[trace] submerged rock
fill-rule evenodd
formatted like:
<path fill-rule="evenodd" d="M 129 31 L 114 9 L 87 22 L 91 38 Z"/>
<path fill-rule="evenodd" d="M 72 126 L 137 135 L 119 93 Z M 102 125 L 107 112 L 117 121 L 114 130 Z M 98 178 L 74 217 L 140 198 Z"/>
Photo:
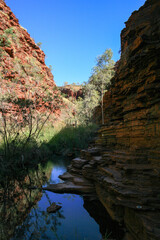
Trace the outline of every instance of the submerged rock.
<path fill-rule="evenodd" d="M 57 205 L 54 201 L 51 205 L 51 206 L 48 207 L 47 210 L 48 213 L 54 213 L 63 207 L 59 205 Z"/>

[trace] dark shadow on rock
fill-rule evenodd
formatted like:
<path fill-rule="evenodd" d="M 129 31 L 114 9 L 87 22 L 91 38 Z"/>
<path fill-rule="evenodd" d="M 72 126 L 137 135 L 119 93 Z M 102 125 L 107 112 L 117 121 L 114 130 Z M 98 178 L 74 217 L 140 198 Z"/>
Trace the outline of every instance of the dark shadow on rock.
<path fill-rule="evenodd" d="M 85 197 L 84 198 L 84 207 L 92 218 L 96 221 L 99 226 L 102 236 L 105 236 L 106 233 L 110 234 L 111 232 L 110 238 L 116 240 L 122 240 L 124 236 L 124 232 L 123 228 L 119 226 L 119 224 L 111 219 L 111 218 L 104 207 L 99 200 L 90 200 L 89 198 Z"/>

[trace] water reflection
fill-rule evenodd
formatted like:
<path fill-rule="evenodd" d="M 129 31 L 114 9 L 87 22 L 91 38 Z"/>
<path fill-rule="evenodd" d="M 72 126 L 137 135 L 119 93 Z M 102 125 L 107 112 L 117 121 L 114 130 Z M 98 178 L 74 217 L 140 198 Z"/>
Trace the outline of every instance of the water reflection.
<path fill-rule="evenodd" d="M 0 232 L 1 240 L 5 240 L 10 239 L 10 238 L 13 234 L 17 225 L 20 225 L 30 212 L 31 208 L 35 205 L 37 201 L 41 199 L 42 194 L 40 190 L 36 189 L 33 191 L 30 187 L 34 185 L 41 187 L 42 185 L 46 180 L 47 176 L 51 174 L 51 167 L 50 169 L 51 164 L 48 164 L 43 168 L 39 165 L 37 170 L 31 171 L 31 170 L 24 172 L 26 173 L 23 177 L 23 181 L 21 176 L 17 175 L 14 179 L 11 179 L 10 176 L 7 177 L 1 181 L 1 185 L 0 192 Z M 45 176 L 45 170 L 47 174 Z"/>
<path fill-rule="evenodd" d="M 46 212 L 46 208 L 44 211 L 39 204 L 35 206 L 34 206 L 31 211 L 29 215 L 26 218 L 22 225 L 16 228 L 14 236 L 12 239 L 13 240 L 30 239 L 35 239 L 33 240 L 40 239 L 58 239 L 57 229 L 61 224 L 60 219 L 64 219 L 63 211 L 61 210 L 54 214 L 55 215 L 50 214 L 50 215 Z M 46 193 L 45 195 L 46 199 L 48 199 L 50 205 L 50 200 Z"/>
<path fill-rule="evenodd" d="M 90 239 L 100 239 L 101 237 L 98 226 L 95 222 L 83 208 L 83 199 L 79 196 L 71 194 L 55 194 L 47 191 L 41 192 L 40 188 L 36 189 L 31 188 L 31 186 L 35 186 L 40 187 L 47 184 L 48 182 L 53 183 L 59 182 L 58 175 L 62 174 L 66 169 L 67 162 L 57 162 L 53 163 L 49 162 L 47 165 L 43 167 L 39 165 L 36 171 L 28 171 L 23 180 L 18 178 L 5 180 L 5 187 L 0 189 L 0 232 L 1 240 L 6 240 L 13 239 L 11 240 L 34 239 L 67 239 L 71 240 Z M 52 202 L 56 202 L 58 204 L 62 204 L 62 208 L 57 212 L 53 214 L 49 214 L 46 210 L 48 206 L 50 206 Z M 93 227 L 90 234 L 89 226 Z"/>
<path fill-rule="evenodd" d="M 84 204 L 83 206 L 94 220 L 96 221 L 99 226 L 99 229 L 103 237 L 104 236 L 108 235 L 111 237 L 106 239 L 111 240 L 122 240 L 124 235 L 124 233 L 123 229 L 121 229 L 117 222 L 113 221 L 109 215 L 104 207 L 98 199 L 92 200 L 91 200 L 86 197 L 84 197 Z"/>
<path fill-rule="evenodd" d="M 66 171 L 67 161 L 59 161 L 49 162 L 44 166 L 39 165 L 37 170 L 27 172 L 23 179 L 14 179 L 5 182 L 6 186 L 0 190 L 0 232 L 1 240 L 40 240 L 45 239 L 54 240 L 100 240 L 105 233 L 107 227 L 107 231 L 115 232 L 116 227 L 113 227 L 112 223 L 107 215 L 105 210 L 98 200 L 89 201 L 88 197 L 84 198 L 84 199 L 80 196 L 72 194 L 58 194 L 46 191 L 42 192 L 39 188 L 50 183 L 57 183 L 62 181 L 57 177 Z M 53 214 L 49 214 L 46 210 L 53 202 L 55 202 L 63 207 L 60 210 Z M 112 233 L 113 239 L 120 239 L 118 230 L 118 235 Z M 33 185 L 34 186 L 40 187 L 36 189 L 33 189 Z"/>

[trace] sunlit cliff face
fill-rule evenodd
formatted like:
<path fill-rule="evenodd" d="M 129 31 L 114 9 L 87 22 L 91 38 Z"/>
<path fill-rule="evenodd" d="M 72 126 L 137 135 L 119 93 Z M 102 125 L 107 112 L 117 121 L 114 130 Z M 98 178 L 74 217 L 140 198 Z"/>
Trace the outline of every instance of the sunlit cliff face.
<path fill-rule="evenodd" d="M 1 0 L 0 3 L 0 16 L 1 20 L 0 25 L 0 75 L 1 79 L 0 92 L 1 92 L 0 97 L 1 105 L 3 104 L 7 112 L 11 112 L 13 114 L 19 111 L 19 107 L 23 105 L 25 101 L 32 104 L 35 109 L 40 112 L 50 111 L 53 112 L 59 112 L 59 108 L 62 102 L 59 92 L 53 80 L 53 76 L 49 68 L 45 64 L 45 54 L 38 46 L 23 27 L 20 26 L 18 20 L 12 12 L 8 6 Z"/>
<path fill-rule="evenodd" d="M 155 223 L 153 215 L 157 215 L 155 219 L 160 219 L 158 211 L 159 206 L 158 202 L 160 178 L 158 169 L 160 165 L 160 130 L 159 126 L 160 114 L 160 102 L 159 98 L 160 76 L 159 68 L 160 54 L 160 46 L 159 41 L 160 37 L 160 17 L 159 13 L 160 5 L 160 1 L 147 1 L 138 11 L 134 12 L 126 23 L 126 27 L 121 34 L 121 43 L 122 49 L 121 56 L 113 82 L 111 89 L 105 94 L 104 99 L 105 125 L 99 130 L 99 138 L 97 141 L 97 146 L 102 148 L 105 153 L 102 158 L 105 162 L 104 169 L 99 170 L 104 179 L 99 186 L 97 183 L 97 190 L 99 197 L 112 217 L 120 221 L 124 220 L 129 230 L 133 233 L 135 239 L 157 239 L 159 236 L 158 230 L 159 220 Z"/>

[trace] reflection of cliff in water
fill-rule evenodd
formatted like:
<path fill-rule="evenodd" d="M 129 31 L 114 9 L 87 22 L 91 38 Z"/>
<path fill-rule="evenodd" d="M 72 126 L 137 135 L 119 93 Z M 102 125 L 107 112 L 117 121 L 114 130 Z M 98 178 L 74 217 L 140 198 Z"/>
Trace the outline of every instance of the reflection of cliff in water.
<path fill-rule="evenodd" d="M 83 225 L 83 208 L 79 207 L 81 197 L 68 194 L 65 195 L 58 195 L 44 191 L 43 194 L 40 187 L 48 182 L 53 183 L 58 182 L 57 176 L 63 172 L 60 171 L 65 171 L 67 162 L 58 160 L 58 162 L 49 162 L 44 166 L 38 165 L 37 170 L 29 170 L 24 176 L 23 180 L 18 176 L 14 179 L 7 181 L 7 178 L 3 183 L 4 187 L 0 189 L 0 223 L 1 221 L 0 230 L 0 240 L 6 240 L 13 239 L 11 240 L 34 239 L 60 239 L 59 236 L 63 234 L 64 239 L 69 239 L 67 233 L 68 232 L 75 231 L 71 218 L 68 214 L 72 214 L 73 210 L 77 212 L 77 218 L 82 218 L 82 219 L 77 219 L 79 225 L 77 226 Z M 82 199 L 84 200 L 84 205 L 82 204 L 89 214 L 97 223 L 97 228 L 99 238 L 93 237 L 93 239 L 101 239 L 99 232 L 104 236 L 106 232 L 111 234 L 112 239 L 121 240 L 122 233 L 117 225 L 111 220 L 103 206 L 98 200 L 92 200 L 86 196 Z M 52 205 L 53 200 L 62 203 L 62 209 L 53 214 L 48 214 L 46 210 L 48 206 Z M 91 231 L 93 235 L 95 230 L 89 219 L 87 223 L 87 233 Z M 83 226 L 77 230 L 79 231 L 83 231 Z M 33 188 L 33 186 L 37 186 L 39 188 Z M 57 199 L 61 196 L 63 197 L 59 200 Z M 66 198 L 72 198 L 70 199 L 66 200 Z M 74 204 L 72 203 L 74 198 Z M 99 227 L 100 231 L 98 231 Z M 67 207 L 67 213 L 66 212 Z"/>
<path fill-rule="evenodd" d="M 24 220 L 27 216 L 31 209 L 37 202 L 41 198 L 42 194 L 40 190 L 36 189 L 31 191 L 31 186 L 36 186 L 41 187 L 44 182 L 50 177 L 52 166 L 49 162 L 45 167 L 38 166 L 37 170 L 28 170 L 28 172 L 25 172 L 24 179 L 19 179 L 18 172 L 16 178 L 11 180 L 9 176 L 1 182 L 0 195 L 0 232 L 1 240 L 6 240 L 10 238 L 14 233 L 16 226 L 21 225 Z"/>
<path fill-rule="evenodd" d="M 123 238 L 124 232 L 120 227 L 117 222 L 113 221 L 102 204 L 98 199 L 90 200 L 90 198 L 88 198 L 84 197 L 84 207 L 88 212 L 93 219 L 98 223 L 102 236 L 108 235 L 112 238 L 110 239 L 120 240 Z"/>
<path fill-rule="evenodd" d="M 56 232 L 59 225 L 60 226 L 61 224 L 59 220 L 59 219 L 64 218 L 63 213 L 62 215 L 62 210 L 60 210 L 56 213 L 54 215 L 50 214 L 50 215 L 44 210 L 43 210 L 37 205 L 33 207 L 30 213 L 25 219 L 22 225 L 18 227 L 14 233 L 14 238 L 13 236 L 12 240 L 31 239 L 48 239 L 47 232 L 48 231 L 54 236 L 58 239 L 58 236 Z M 48 200 L 51 204 L 49 197 Z"/>

